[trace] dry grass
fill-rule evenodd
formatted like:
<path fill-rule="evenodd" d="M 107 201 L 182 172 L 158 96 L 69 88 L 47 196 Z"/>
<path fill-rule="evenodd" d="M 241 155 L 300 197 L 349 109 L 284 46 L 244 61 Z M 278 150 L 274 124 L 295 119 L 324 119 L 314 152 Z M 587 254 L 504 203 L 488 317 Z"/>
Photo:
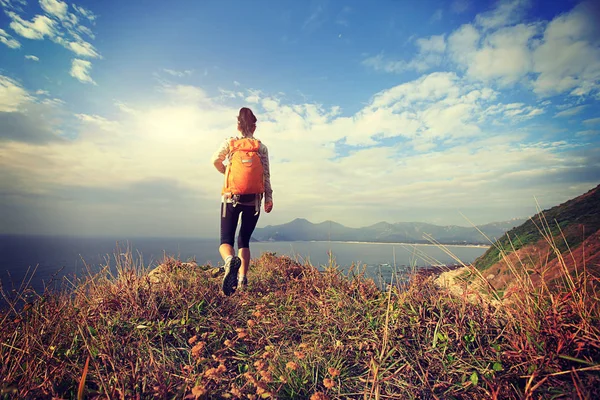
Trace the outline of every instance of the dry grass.
<path fill-rule="evenodd" d="M 511 294 L 512 301 L 498 308 L 485 301 L 467 300 L 433 284 L 433 278 L 414 278 L 403 290 L 393 286 L 385 293 L 356 270 L 348 276 L 332 265 L 320 271 L 310 265 L 301 265 L 286 257 L 264 254 L 252 266 L 248 290 L 227 298 L 219 292 L 220 281 L 198 267 L 170 258 L 166 259 L 165 277 L 157 285 L 150 282 L 146 268 L 136 264 L 131 256 L 118 258 L 114 277 L 108 268 L 77 283 L 76 290 L 57 292 L 48 291 L 23 304 L 23 291 L 10 298 L 11 307 L 0 314 L 0 398 L 286 398 L 441 399 L 600 398 L 600 309 L 595 289 L 598 278 L 581 271 L 575 279 L 565 279 L 563 284 L 533 288 L 522 278 L 522 287 Z"/>

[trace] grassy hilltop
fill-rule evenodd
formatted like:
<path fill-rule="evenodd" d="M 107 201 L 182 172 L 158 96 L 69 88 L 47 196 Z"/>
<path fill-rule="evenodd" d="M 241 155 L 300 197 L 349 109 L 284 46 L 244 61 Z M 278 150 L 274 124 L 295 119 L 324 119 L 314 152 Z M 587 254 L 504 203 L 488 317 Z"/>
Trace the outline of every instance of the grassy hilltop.
<path fill-rule="evenodd" d="M 552 292 L 524 286 L 504 302 L 491 302 L 476 294 L 457 296 L 435 285 L 433 278 L 414 276 L 407 287 L 390 286 L 384 293 L 356 270 L 347 277 L 332 265 L 321 271 L 311 265 L 301 265 L 287 257 L 265 254 L 252 262 L 249 290 L 226 297 L 219 292 L 220 282 L 198 265 L 167 258 L 158 273 L 149 277 L 147 269 L 136 265 L 131 256 L 118 258 L 114 277 L 107 268 L 80 281 L 70 293 L 42 293 L 23 305 L 24 291 L 18 292 L 10 298 L 15 307 L 0 313 L 0 398 L 187 398 L 280 398 L 333 399 L 342 398 L 496 399 L 600 397 L 600 308 L 595 288 L 599 278 L 587 275 L 589 285 L 553 287 Z"/>
<path fill-rule="evenodd" d="M 597 276 L 600 274 L 600 185 L 582 195 L 537 214 L 521 225 L 512 229 L 505 234 L 473 264 L 487 279 L 488 283 L 497 290 L 506 290 L 515 284 L 522 285 L 517 281 L 528 281 L 537 288 L 543 284 L 553 284 L 565 279 L 579 280 L 583 265 L 587 271 Z"/>

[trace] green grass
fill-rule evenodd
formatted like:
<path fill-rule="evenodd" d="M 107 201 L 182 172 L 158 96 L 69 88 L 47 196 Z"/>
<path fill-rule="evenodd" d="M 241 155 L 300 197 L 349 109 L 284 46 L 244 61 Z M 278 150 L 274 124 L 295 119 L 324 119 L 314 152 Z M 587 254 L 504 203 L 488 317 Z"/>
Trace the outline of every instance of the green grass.
<path fill-rule="evenodd" d="M 482 271 L 484 271 L 496 263 L 507 254 L 518 250 L 526 245 L 534 245 L 539 241 L 549 237 L 553 239 L 553 246 L 561 253 L 576 247 L 592 234 L 600 229 L 600 212 L 598 212 L 598 204 L 600 204 L 600 186 L 583 195 L 547 210 L 541 211 L 523 224 L 512 229 L 504 235 L 478 259 L 475 262 L 475 267 Z M 551 252 L 549 261 L 555 258 L 556 254 Z"/>
<path fill-rule="evenodd" d="M 365 398 L 448 399 L 515 398 L 572 398 L 572 393 L 584 398 L 600 398 L 600 312 L 594 286 L 555 288 L 553 292 L 524 288 L 499 308 L 484 301 L 468 301 L 434 285 L 433 279 L 414 276 L 405 291 L 392 287 L 385 293 L 356 269 L 349 277 L 332 265 L 321 271 L 310 265 L 301 265 L 289 258 L 266 253 L 252 263 L 248 290 L 226 298 L 220 292 L 220 281 L 201 269 L 167 257 L 167 274 L 159 284 L 151 284 L 145 267 L 135 264 L 131 256 L 117 258 L 117 274 L 111 275 L 109 267 L 78 282 L 75 289 L 37 294 L 25 304 L 23 291 L 7 298 L 13 306 L 0 314 L 0 398 L 273 398 Z M 588 276 L 588 283 L 598 279 Z"/>

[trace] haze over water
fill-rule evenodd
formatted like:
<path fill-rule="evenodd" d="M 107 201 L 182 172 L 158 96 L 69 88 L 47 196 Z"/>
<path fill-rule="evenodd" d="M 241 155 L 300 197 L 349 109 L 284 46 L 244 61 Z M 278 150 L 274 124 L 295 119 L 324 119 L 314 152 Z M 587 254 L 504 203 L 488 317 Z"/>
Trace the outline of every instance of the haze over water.
<path fill-rule="evenodd" d="M 85 270 L 84 260 L 90 267 L 92 271 L 96 271 L 108 261 L 110 265 L 115 266 L 115 258 L 127 251 L 128 245 L 137 259 L 141 255 L 144 266 L 156 266 L 165 254 L 178 257 L 182 260 L 194 259 L 200 264 L 218 265 L 220 258 L 218 254 L 218 240 L 184 238 L 180 239 L 166 238 L 135 238 L 128 241 L 108 238 L 82 238 L 59 236 L 23 236 L 5 235 L 0 237 L 0 278 L 5 289 L 9 287 L 9 275 L 15 283 L 20 284 L 28 268 L 38 268 L 31 282 L 33 288 L 39 291 L 43 288 L 43 281 L 48 282 L 52 275 L 61 269 L 58 276 L 77 274 L 81 277 Z M 385 280 L 389 280 L 394 269 L 402 270 L 415 266 L 420 267 L 435 264 L 455 264 L 454 260 L 439 247 L 428 245 L 328 242 L 253 242 L 251 248 L 253 257 L 258 257 L 264 252 L 274 252 L 280 255 L 288 255 L 302 263 L 310 261 L 312 265 L 319 266 L 328 265 L 331 256 L 340 267 L 347 271 L 352 264 L 362 267 L 366 265 L 368 275 L 378 279 L 380 273 Z M 463 263 L 470 263 L 485 251 L 487 247 L 447 246 Z M 248 276 L 252 280 L 252 269 Z"/>

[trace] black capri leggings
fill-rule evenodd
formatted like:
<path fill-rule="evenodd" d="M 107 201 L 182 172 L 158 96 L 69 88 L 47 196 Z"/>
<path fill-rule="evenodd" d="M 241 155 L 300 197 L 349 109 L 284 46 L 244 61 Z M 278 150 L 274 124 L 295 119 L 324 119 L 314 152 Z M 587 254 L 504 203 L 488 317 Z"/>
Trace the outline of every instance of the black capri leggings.
<path fill-rule="evenodd" d="M 256 226 L 259 217 L 259 213 L 256 213 L 255 205 L 244 205 L 238 204 L 234 207 L 232 203 L 221 203 L 221 221 L 220 225 L 221 239 L 221 244 L 228 244 L 232 246 L 234 245 L 234 239 L 240 213 L 241 213 L 241 224 L 238 239 L 238 249 L 245 248 L 249 248 L 249 244 L 251 236 Z M 223 207 L 227 207 L 225 217 L 223 217 Z"/>

